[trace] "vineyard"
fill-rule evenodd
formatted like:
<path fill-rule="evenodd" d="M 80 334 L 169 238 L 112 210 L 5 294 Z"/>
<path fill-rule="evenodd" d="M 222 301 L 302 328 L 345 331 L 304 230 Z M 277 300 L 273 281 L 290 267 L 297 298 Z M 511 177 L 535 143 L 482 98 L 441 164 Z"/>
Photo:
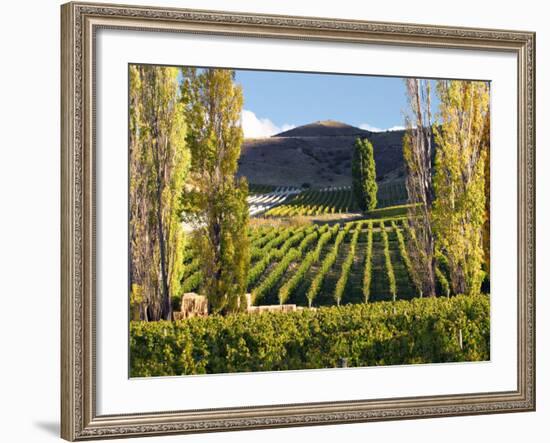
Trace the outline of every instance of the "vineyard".
<path fill-rule="evenodd" d="M 284 314 L 267 312 L 261 315 L 235 314 L 224 317 L 216 315 L 204 318 L 196 317 L 184 321 L 130 322 L 130 377 L 140 377 L 194 374 L 307 369 L 339 367 L 344 358 L 349 366 L 367 366 L 474 361 L 490 360 L 489 296 L 462 296 L 426 298 L 409 301 L 386 302 L 325 307 L 314 310 L 303 310 Z"/>
<path fill-rule="evenodd" d="M 369 130 L 333 120 L 322 120 L 278 130 L 268 117 L 276 115 L 282 125 L 287 107 L 293 110 L 291 123 L 315 114 L 341 114 L 329 101 L 310 114 L 295 94 L 284 94 L 290 72 L 281 78 L 280 100 L 264 100 L 260 115 L 242 107 L 256 101 L 245 97 L 246 90 L 277 85 L 272 71 L 264 83 L 240 82 L 241 72 L 222 68 L 133 65 L 129 66 L 128 195 L 128 267 L 130 376 L 174 375 L 489 360 L 490 227 L 489 90 L 487 82 L 406 78 L 399 83 L 411 108 L 403 111 L 407 129 Z M 365 107 L 342 98 L 348 116 L 364 119 Z M 438 98 L 439 110 L 431 110 L 431 90 Z M 387 100 L 385 89 L 365 84 Z M 300 83 L 304 90 L 319 82 Z M 248 70 L 246 76 L 264 76 Z"/>
<path fill-rule="evenodd" d="M 415 273 L 407 244 L 415 239 L 408 221 L 414 206 L 407 204 L 404 183 L 394 182 L 378 188 L 378 207 L 363 214 L 357 209 L 350 186 L 301 190 L 296 187 L 253 185 L 248 198 L 250 220 L 247 234 L 250 256 L 246 285 L 248 310 L 224 316 L 215 314 L 158 322 L 131 321 L 130 326 L 130 374 L 134 377 L 326 368 L 342 366 L 368 366 L 440 362 L 481 361 L 490 359 L 489 296 L 451 295 L 446 267 L 439 264 L 435 267 L 438 297 L 421 297 L 421 281 Z M 180 292 L 172 297 L 172 309 L 182 313 L 183 294 L 204 294 L 200 262 L 197 251 L 188 242 L 182 253 L 184 267 Z M 272 310 L 291 308 L 283 313 Z"/>
<path fill-rule="evenodd" d="M 291 196 L 287 191 L 280 189 L 271 189 L 265 185 L 252 185 L 250 191 L 253 195 L 249 198 L 249 202 L 255 204 L 260 201 L 273 204 L 266 205 L 260 209 L 251 209 L 251 216 L 264 212 L 265 217 L 316 216 L 334 214 L 355 213 L 359 210 L 357 206 L 350 186 L 334 187 L 306 190 L 298 193 L 295 189 Z M 385 183 L 379 183 L 378 196 L 378 208 L 401 205 L 407 201 L 407 192 L 403 180 Z"/>
<path fill-rule="evenodd" d="M 409 225 L 403 216 L 375 219 L 363 219 L 346 223 L 306 224 L 284 227 L 264 225 L 249 229 L 250 251 L 251 260 L 247 283 L 247 291 L 251 294 L 253 303 L 258 305 L 291 303 L 300 306 L 313 307 L 377 301 L 408 300 L 418 296 L 419 292 L 414 283 L 411 265 L 405 244 L 410 238 Z M 198 260 L 191 249 L 187 248 L 184 253 L 185 264 L 182 292 L 201 292 L 201 276 Z M 174 297 L 174 308 L 179 309 L 180 298 Z M 446 277 L 440 272 L 443 285 Z"/>

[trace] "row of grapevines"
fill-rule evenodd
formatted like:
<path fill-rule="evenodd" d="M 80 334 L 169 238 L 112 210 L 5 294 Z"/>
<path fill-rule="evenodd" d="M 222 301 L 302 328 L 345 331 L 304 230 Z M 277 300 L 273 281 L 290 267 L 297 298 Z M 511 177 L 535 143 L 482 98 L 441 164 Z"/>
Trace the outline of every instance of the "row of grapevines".
<path fill-rule="evenodd" d="M 389 244 L 387 232 L 384 225 L 384 221 L 380 221 L 380 226 L 383 244 L 386 268 L 386 272 L 388 280 L 390 292 L 394 302 L 396 299 L 396 281 L 390 254 Z"/>
<path fill-rule="evenodd" d="M 265 250 L 263 255 L 249 271 L 248 280 L 248 287 L 251 287 L 259 278 L 272 261 L 281 259 L 286 253 L 291 248 L 314 230 L 316 226 L 312 226 L 306 229 L 305 227 L 301 228 L 286 240 L 279 249 L 275 248 L 269 250 Z"/>
<path fill-rule="evenodd" d="M 306 295 L 310 307 L 321 289 L 324 279 L 336 260 L 339 248 L 347 233 L 350 230 L 354 223 L 347 223 L 344 227 L 338 234 L 336 237 L 335 242 L 330 252 L 326 255 L 321 264 L 320 268 L 311 283 Z"/>
<path fill-rule="evenodd" d="M 324 191 L 323 199 L 319 203 L 319 207 L 317 211 L 316 215 L 327 214 L 332 213 L 333 215 L 336 211 L 336 205 L 337 191 Z"/>
<path fill-rule="evenodd" d="M 322 199 L 320 199 L 315 210 L 315 215 L 319 215 L 328 214 L 334 209 L 332 204 L 333 200 L 333 192 L 329 191 L 322 191 Z"/>
<path fill-rule="evenodd" d="M 362 287 L 363 291 L 363 295 L 365 303 L 369 301 L 370 293 L 370 289 L 372 277 L 372 262 L 373 240 L 373 225 L 371 220 L 368 225 L 367 238 L 367 242 L 365 260 L 365 265 L 363 277 L 363 283 Z"/>
<path fill-rule="evenodd" d="M 403 226 L 408 237 L 408 241 L 413 242 L 415 245 L 417 242 L 416 234 L 413 228 L 411 227 L 408 219 L 403 219 Z M 411 272 L 410 276 L 414 284 L 418 291 L 421 298 L 423 297 L 423 285 L 422 280 L 416 272 Z"/>
<path fill-rule="evenodd" d="M 283 258 L 276 266 L 270 274 L 263 280 L 261 284 L 252 290 L 252 302 L 255 304 L 262 299 L 266 292 L 270 290 L 277 282 L 281 277 L 291 263 L 301 257 L 297 248 L 291 248 Z"/>
<path fill-rule="evenodd" d="M 265 257 L 265 255 L 276 249 L 282 244 L 294 235 L 300 232 L 306 228 L 301 228 L 297 230 L 291 229 L 285 229 L 278 231 L 276 236 L 269 240 L 267 243 L 260 247 L 253 247 L 250 254 L 252 262 L 253 261 L 261 257 Z"/>
<path fill-rule="evenodd" d="M 329 227 L 325 225 L 319 229 L 316 227 L 310 229 L 307 234 L 302 240 L 297 248 L 300 253 L 302 253 L 317 239 L 319 235 L 323 234 Z"/>
<path fill-rule="evenodd" d="M 335 224 L 328 232 L 324 232 L 320 237 L 315 249 L 309 252 L 305 257 L 301 263 L 300 266 L 292 277 L 283 285 L 281 287 L 278 294 L 279 302 L 282 304 L 286 302 L 294 290 L 303 280 L 307 272 L 312 265 L 319 260 L 323 248 L 327 242 L 331 240 L 340 227 L 339 224 Z"/>
<path fill-rule="evenodd" d="M 311 198 L 311 191 L 307 191 L 300 194 L 292 200 L 288 204 L 276 207 L 268 211 L 267 211 L 266 215 L 283 216 L 287 215 L 291 215 L 291 213 L 295 206 L 297 206 L 306 202 Z"/>
<path fill-rule="evenodd" d="M 266 248 L 270 248 L 277 245 L 281 243 L 289 237 L 292 233 L 290 229 L 286 230 L 276 230 L 257 240 L 251 244 L 251 260 L 255 259 L 263 254 L 263 252 Z"/>
<path fill-rule="evenodd" d="M 304 192 L 299 195 L 289 202 L 271 209 L 265 214 L 269 216 L 318 215 L 326 214 L 347 212 L 355 207 L 353 196 L 350 188 L 345 189 L 331 190 L 313 190 Z"/>
<path fill-rule="evenodd" d="M 261 230 L 258 234 L 253 235 L 253 239 L 251 243 L 251 248 L 257 247 L 261 247 L 263 246 L 272 239 L 278 234 L 278 230 L 271 226 L 269 228 Z"/>
<path fill-rule="evenodd" d="M 343 188 L 345 189 L 311 190 L 303 192 L 290 201 L 284 204 L 271 209 L 265 214 L 269 216 L 317 215 L 326 214 L 343 213 L 357 210 L 353 194 L 351 188 Z M 379 184 L 378 200 L 381 208 L 394 205 L 401 205 L 407 200 L 406 189 L 403 183 Z"/>
<path fill-rule="evenodd" d="M 349 249 L 348 254 L 342 265 L 340 275 L 335 288 L 334 297 L 338 306 L 339 306 L 349 277 L 350 272 L 355 256 L 355 252 L 357 244 L 358 238 L 362 228 L 363 222 L 359 222 L 355 227 L 351 240 Z"/>
<path fill-rule="evenodd" d="M 304 251 L 318 238 L 320 230 L 314 230 L 314 231 L 305 236 L 300 243 L 297 248 L 292 248 L 285 253 L 281 260 L 258 287 L 254 288 L 252 292 L 252 298 L 254 303 L 262 298 L 265 294 L 268 291 L 280 280 L 284 273 L 292 262 L 296 261 L 302 257 Z M 323 227 L 322 230 L 325 231 L 327 227 Z"/>
<path fill-rule="evenodd" d="M 391 224 L 393 229 L 396 234 L 399 249 L 401 257 L 405 265 L 408 274 L 411 281 L 415 286 L 419 294 L 421 293 L 421 283 L 419 279 L 415 277 L 415 272 L 412 265 L 405 243 L 405 239 L 401 230 L 397 225 L 395 221 L 392 221 Z"/>

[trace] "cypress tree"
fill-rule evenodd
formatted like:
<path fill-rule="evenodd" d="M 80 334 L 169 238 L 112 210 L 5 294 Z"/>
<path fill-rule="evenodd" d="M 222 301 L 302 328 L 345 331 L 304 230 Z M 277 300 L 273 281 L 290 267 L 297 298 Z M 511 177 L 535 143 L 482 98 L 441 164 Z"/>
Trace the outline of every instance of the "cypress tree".
<path fill-rule="evenodd" d="M 377 204 L 377 195 L 378 187 L 376 181 L 376 172 L 373 147 L 367 138 L 362 139 L 357 138 L 354 145 L 354 149 L 352 161 L 352 185 L 354 197 L 359 208 L 363 211 L 368 211 L 376 208 Z"/>

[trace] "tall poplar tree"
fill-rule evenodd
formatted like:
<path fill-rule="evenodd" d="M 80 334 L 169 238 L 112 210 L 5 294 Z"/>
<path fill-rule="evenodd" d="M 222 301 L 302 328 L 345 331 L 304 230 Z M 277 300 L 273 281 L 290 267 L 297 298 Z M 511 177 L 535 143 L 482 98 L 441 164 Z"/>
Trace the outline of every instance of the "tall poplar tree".
<path fill-rule="evenodd" d="M 449 270 L 452 292 L 460 294 L 474 294 L 479 293 L 483 277 L 482 265 L 484 260 L 483 237 L 483 230 L 486 220 L 486 169 L 485 164 L 489 147 L 487 131 L 489 104 L 489 87 L 485 82 L 467 81 L 442 81 L 437 81 L 437 90 L 440 101 L 439 124 L 435 131 L 435 139 L 438 147 L 435 160 L 435 199 L 433 207 L 433 221 L 438 251 L 445 257 Z"/>
<path fill-rule="evenodd" d="M 237 180 L 236 175 L 243 137 L 241 125 L 241 116 L 243 97 L 241 88 L 234 83 L 234 71 L 222 69 L 207 69 L 201 70 L 187 69 L 182 85 L 182 91 L 185 97 L 188 128 L 187 141 L 192 154 L 192 173 L 183 197 L 187 205 L 186 212 L 194 223 L 193 239 L 199 256 L 203 281 L 201 291 L 206 295 L 211 311 L 225 313 L 235 311 L 239 305 L 243 308 L 246 282 L 250 259 L 247 233 L 248 219 L 248 208 L 247 201 L 248 189 L 246 179 Z"/>
<path fill-rule="evenodd" d="M 407 174 L 406 184 L 409 202 L 412 204 L 408 212 L 408 221 L 410 228 L 410 239 L 406 244 L 413 269 L 413 273 L 419 280 L 417 285 L 421 296 L 435 296 L 436 287 L 435 282 L 435 269 L 436 269 L 434 232 L 432 227 L 431 210 L 434 197 L 434 190 L 432 172 L 432 158 L 433 154 L 432 133 L 431 88 L 429 80 L 424 80 L 409 78 L 405 82 L 409 106 L 409 113 L 405 116 L 406 130 L 403 142 L 403 152 Z"/>
<path fill-rule="evenodd" d="M 368 211 L 376 208 L 378 187 L 376 181 L 376 170 L 374 157 L 373 146 L 367 138 L 362 139 L 357 138 L 355 142 L 352 160 L 352 186 L 355 199 L 357 204 L 362 211 Z"/>
<path fill-rule="evenodd" d="M 486 146 L 485 169 L 484 173 L 485 175 L 485 194 L 486 198 L 485 207 L 485 221 L 483 231 L 483 243 L 485 266 L 485 272 L 490 275 L 490 113 L 488 108 L 486 115 L 483 138 L 482 143 Z"/>
<path fill-rule="evenodd" d="M 183 264 L 181 259 L 183 234 L 180 220 L 182 208 L 180 196 L 190 162 L 190 155 L 185 142 L 186 131 L 181 97 L 178 82 L 178 68 L 142 66 L 130 66 L 130 123 L 129 127 L 130 187 L 130 277 L 132 306 L 139 306 L 139 317 L 144 320 L 171 319 L 171 296 L 178 293 Z"/>

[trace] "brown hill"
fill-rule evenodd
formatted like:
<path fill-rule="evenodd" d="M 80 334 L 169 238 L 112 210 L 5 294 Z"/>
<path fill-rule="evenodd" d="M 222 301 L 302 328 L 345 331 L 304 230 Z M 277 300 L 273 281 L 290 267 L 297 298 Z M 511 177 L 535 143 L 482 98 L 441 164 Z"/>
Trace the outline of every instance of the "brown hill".
<path fill-rule="evenodd" d="M 403 164 L 402 145 L 403 131 L 372 132 L 334 121 L 321 121 L 292 129 L 268 138 L 245 140 L 239 162 L 239 175 L 247 177 L 250 183 L 283 186 L 300 186 L 306 183 L 313 187 L 336 186 L 347 186 L 351 184 L 351 161 L 354 141 L 358 137 L 367 137 L 373 143 L 378 179 L 385 180 L 403 176 Z"/>
<path fill-rule="evenodd" d="M 319 121 L 294 128 L 284 132 L 274 135 L 274 137 L 313 137 L 336 136 L 368 136 L 370 132 L 341 122 L 330 120 L 326 120 L 322 121 Z"/>

